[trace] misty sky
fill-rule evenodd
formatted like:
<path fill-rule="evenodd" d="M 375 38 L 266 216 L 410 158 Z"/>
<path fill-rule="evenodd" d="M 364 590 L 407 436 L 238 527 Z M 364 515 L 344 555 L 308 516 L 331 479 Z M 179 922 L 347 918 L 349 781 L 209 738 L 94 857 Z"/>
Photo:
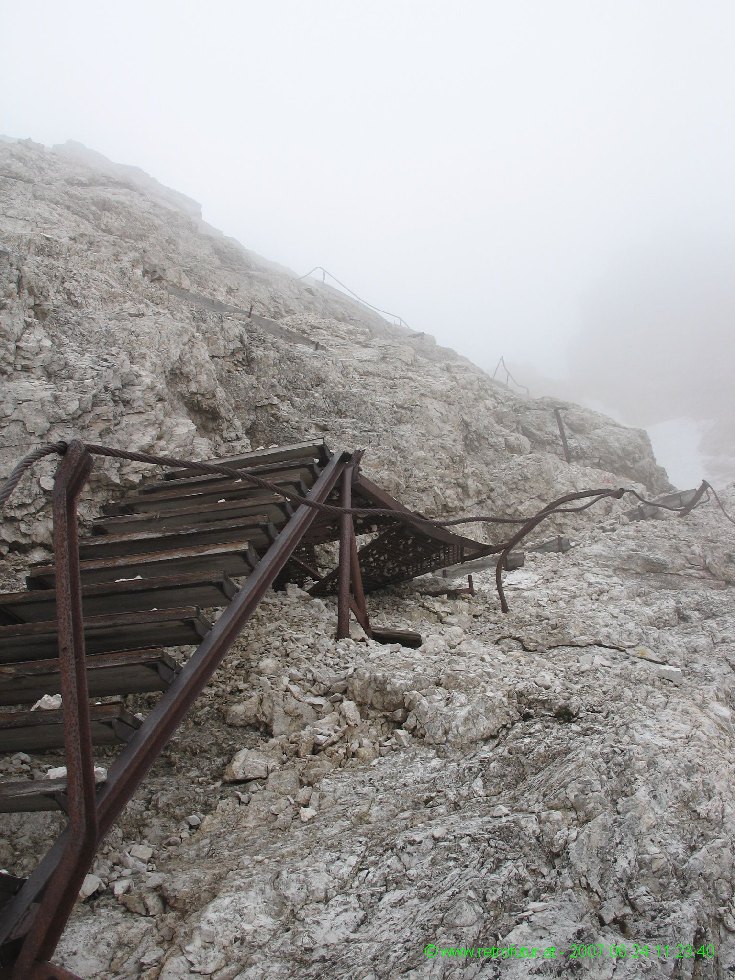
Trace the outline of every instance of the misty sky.
<path fill-rule="evenodd" d="M 606 369 L 591 338 L 600 337 L 600 352 L 617 326 L 609 300 L 634 335 L 667 329 L 666 303 L 673 277 L 697 321 L 704 288 L 700 277 L 687 286 L 688 247 L 697 265 L 731 270 L 735 261 L 735 7 L 732 0 L 312 0 L 107 1 L 0 0 L 0 132 L 52 144 L 74 138 L 120 162 L 135 164 L 202 203 L 205 218 L 256 251 L 301 273 L 322 264 L 363 296 L 492 369 L 502 353 L 511 363 L 553 376 Z M 676 244 L 671 266 L 660 255 Z M 624 301 L 632 287 L 640 303 Z M 625 414 L 625 392 L 616 407 Z"/>

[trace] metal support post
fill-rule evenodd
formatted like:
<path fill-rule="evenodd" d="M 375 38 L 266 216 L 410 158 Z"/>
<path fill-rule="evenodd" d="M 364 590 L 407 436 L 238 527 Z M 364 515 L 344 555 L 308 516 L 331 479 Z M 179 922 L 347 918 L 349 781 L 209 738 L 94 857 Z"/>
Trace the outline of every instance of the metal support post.
<path fill-rule="evenodd" d="M 340 520 L 339 560 L 338 577 L 338 615 L 336 639 L 342 639 L 349 636 L 350 599 L 351 595 L 351 545 L 354 534 L 354 526 L 351 514 L 341 514 Z M 351 507 L 352 491 L 352 482 L 354 470 L 352 466 L 347 466 L 343 472 L 341 490 L 341 506 L 346 509 Z"/>
<path fill-rule="evenodd" d="M 555 407 L 554 412 L 557 422 L 562 443 L 565 458 L 568 464 L 571 462 L 571 457 L 560 409 Z"/>
<path fill-rule="evenodd" d="M 350 603 L 352 610 L 361 626 L 368 637 L 372 635 L 362 581 L 356 537 L 353 526 L 351 537 L 350 548 L 350 564 L 352 576 L 353 596 Z"/>
<path fill-rule="evenodd" d="M 25 980 L 49 970 L 48 963 L 70 915 L 95 852 L 98 840 L 98 821 L 84 643 L 84 633 L 77 528 L 77 500 L 92 468 L 93 459 L 80 441 L 71 442 L 57 469 L 53 494 L 54 536 L 58 641 L 67 779 L 67 811 L 69 820 L 65 846 L 55 871 L 49 881 L 13 968 L 12 980 Z M 58 976 L 71 976 L 65 971 Z"/>

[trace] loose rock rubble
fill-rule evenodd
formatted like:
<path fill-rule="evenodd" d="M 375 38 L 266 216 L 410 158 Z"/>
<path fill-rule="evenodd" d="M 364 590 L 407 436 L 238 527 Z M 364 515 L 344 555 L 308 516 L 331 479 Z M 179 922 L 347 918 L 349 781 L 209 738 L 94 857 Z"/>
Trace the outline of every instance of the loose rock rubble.
<path fill-rule="evenodd" d="M 525 568 L 506 576 L 511 612 L 500 614 L 490 571 L 477 574 L 478 595 L 449 599 L 425 596 L 430 579 L 369 599 L 375 622 L 412 625 L 425 639 L 417 651 L 361 639 L 333 640 L 335 604 L 310 598 L 298 588 L 269 595 L 105 848 L 60 948 L 61 963 L 87 977 L 214 978 L 366 978 L 466 976 L 566 976 L 581 970 L 567 959 L 478 961 L 426 957 L 423 947 L 554 947 L 561 953 L 580 943 L 715 943 L 717 961 L 597 958 L 582 965 L 592 977 L 718 977 L 735 968 L 735 873 L 732 850 L 735 808 L 733 737 L 735 638 L 731 570 L 735 565 L 735 534 L 709 504 L 687 518 L 628 524 L 623 518 L 585 531 L 568 555 L 530 554 Z M 225 732 L 233 749 L 226 757 L 214 750 Z"/>

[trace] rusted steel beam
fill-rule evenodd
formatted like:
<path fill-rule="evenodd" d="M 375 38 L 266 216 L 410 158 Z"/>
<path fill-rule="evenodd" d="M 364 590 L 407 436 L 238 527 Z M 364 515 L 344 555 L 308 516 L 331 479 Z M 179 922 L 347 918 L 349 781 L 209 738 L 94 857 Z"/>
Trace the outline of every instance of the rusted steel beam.
<path fill-rule="evenodd" d="M 350 541 L 350 561 L 352 582 L 354 598 L 357 609 L 356 615 L 360 624 L 365 632 L 369 637 L 372 635 L 364 592 L 356 537 L 353 526 Z"/>
<path fill-rule="evenodd" d="M 361 609 L 352 595 L 349 601 L 350 608 L 359 624 L 368 636 L 372 638 L 372 630 L 367 616 L 366 609 Z"/>
<path fill-rule="evenodd" d="M 565 457 L 567 463 L 571 463 L 571 457 L 560 409 L 557 406 L 554 411 L 561 439 Z"/>
<path fill-rule="evenodd" d="M 340 529 L 338 577 L 338 615 L 336 636 L 337 640 L 349 637 L 350 600 L 351 594 L 351 570 L 352 566 L 351 551 L 351 544 L 354 533 L 353 522 L 350 514 L 342 514 L 339 519 Z M 351 488 L 354 471 L 353 467 L 349 466 L 343 471 L 341 489 L 341 506 L 349 509 L 352 505 L 352 499 Z"/>
<path fill-rule="evenodd" d="M 30 976 L 45 976 L 42 965 L 50 958 L 68 920 L 98 844 L 96 792 L 85 659 L 81 584 L 79 566 L 77 526 L 77 501 L 92 468 L 93 459 L 80 441 L 71 441 L 57 470 L 53 494 L 54 546 L 56 561 L 56 585 L 58 640 L 67 778 L 67 803 L 68 823 L 63 850 L 34 916 L 32 925 L 25 937 L 11 974 L 14 980 L 22 980 Z M 24 887 L 14 899 L 22 904 Z"/>
<path fill-rule="evenodd" d="M 292 556 L 289 562 L 304 572 L 316 581 L 318 581 L 322 576 L 320 572 L 313 566 L 305 562 L 298 557 Z"/>

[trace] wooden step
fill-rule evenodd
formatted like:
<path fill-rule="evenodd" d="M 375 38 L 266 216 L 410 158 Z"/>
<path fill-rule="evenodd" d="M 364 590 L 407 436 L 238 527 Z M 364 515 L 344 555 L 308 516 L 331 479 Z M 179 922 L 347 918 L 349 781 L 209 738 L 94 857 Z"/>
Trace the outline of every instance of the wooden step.
<path fill-rule="evenodd" d="M 63 710 L 49 710 L 0 712 L 0 752 L 38 752 L 64 747 Z M 93 744 L 110 744 L 129 741 L 142 722 L 116 702 L 98 705 L 90 705 L 90 719 Z"/>
<path fill-rule="evenodd" d="M 245 478 L 234 479 L 226 477 L 219 478 L 193 478 L 183 481 L 172 481 L 159 488 L 152 487 L 142 487 L 138 495 L 128 498 L 128 501 L 137 505 L 143 501 L 147 504 L 153 501 L 159 502 L 192 498 L 199 500 L 211 499 L 216 500 L 234 492 L 247 492 L 251 494 L 262 494 L 266 489 L 248 482 Z M 316 473 L 315 467 L 302 467 L 287 471 L 281 471 L 267 475 L 268 481 L 276 485 L 291 484 L 301 482 L 311 485 L 315 481 Z"/>
<path fill-rule="evenodd" d="M 105 505 L 100 509 L 105 516 L 115 516 L 125 514 L 138 514 L 152 511 L 162 514 L 189 506 L 202 505 L 216 506 L 221 501 L 253 501 L 267 491 L 227 480 L 215 491 L 195 493 L 180 490 L 170 491 L 170 496 L 163 497 L 159 494 L 132 496 L 114 504 Z M 306 480 L 280 480 L 272 482 L 305 497 L 314 481 L 313 477 Z"/>
<path fill-rule="evenodd" d="M 219 571 L 211 575 L 194 573 L 120 582 L 108 582 L 83 586 L 83 608 L 85 616 L 91 616 L 138 610 L 177 608 L 183 605 L 203 608 L 224 607 L 237 593 L 237 586 L 224 572 Z M 56 617 L 56 594 L 54 589 L 35 589 L 14 593 L 0 594 L 0 626 L 14 623 L 50 621 Z"/>
<path fill-rule="evenodd" d="M 61 800 L 66 792 L 68 782 L 65 778 L 8 781 L 0 783 L 0 813 L 12 813 L 62 810 Z"/>
<path fill-rule="evenodd" d="M 213 465 L 220 464 L 237 468 L 246 467 L 270 463 L 281 463 L 292 459 L 307 458 L 318 460 L 320 464 L 326 463 L 330 454 L 323 440 L 317 440 L 253 451 L 236 455 L 203 461 Z M 188 474 L 186 470 L 177 469 L 168 471 L 164 475 L 164 479 L 177 479 Z"/>
<path fill-rule="evenodd" d="M 376 641 L 382 644 L 387 644 L 400 643 L 403 647 L 416 648 L 420 647 L 423 641 L 420 633 L 410 630 L 387 627 L 381 627 L 371 626 L 371 638 Z"/>
<path fill-rule="evenodd" d="M 233 478 L 226 474 L 189 474 L 161 481 L 151 481 L 141 485 L 138 492 L 146 495 L 169 489 L 194 487 L 198 490 L 204 491 L 215 488 L 224 482 L 232 482 Z M 314 460 L 309 458 L 299 458 L 285 464 L 279 463 L 245 467 L 239 468 L 243 475 L 242 482 L 248 483 L 246 476 L 252 474 L 267 480 L 290 479 L 302 479 L 304 474 L 314 472 L 315 468 Z"/>
<path fill-rule="evenodd" d="M 227 545 L 208 546 L 204 545 L 177 549 L 158 554 L 133 555 L 99 560 L 86 560 L 79 562 L 83 585 L 105 582 L 118 582 L 135 579 L 138 575 L 143 579 L 174 576 L 180 574 L 212 574 L 222 571 L 231 577 L 248 576 L 259 560 L 258 554 L 252 546 L 248 537 Z M 32 566 L 26 582 L 30 588 L 53 588 L 55 581 L 55 565 L 39 565 Z"/>
<path fill-rule="evenodd" d="M 246 488 L 261 494 L 268 489 L 248 481 L 247 476 L 254 472 L 248 469 L 242 471 L 243 477 L 201 475 L 191 476 L 176 480 L 153 482 L 141 485 L 134 497 L 168 499 L 195 493 L 212 493 L 224 487 Z M 309 481 L 317 476 L 317 468 L 309 462 L 298 461 L 298 463 L 287 467 L 269 468 L 254 474 L 276 484 L 286 481 L 296 482 L 300 480 Z"/>
<path fill-rule="evenodd" d="M 227 501 L 210 504 L 188 505 L 176 510 L 169 510 L 162 513 L 155 511 L 97 519 L 91 527 L 92 535 L 101 535 L 145 531 L 154 528 L 160 531 L 168 531 L 197 526 L 205 522 L 231 521 L 262 514 L 264 518 L 278 528 L 284 524 L 292 512 L 291 506 L 276 494 L 266 493 L 251 500 Z"/>
<path fill-rule="evenodd" d="M 195 606 L 171 609 L 140 611 L 88 617 L 84 621 L 85 641 L 85 653 L 92 654 L 157 646 L 197 645 L 211 627 Z M 15 624 L 0 627 L 0 664 L 15 663 L 31 660 L 54 659 L 58 654 L 57 625 L 55 621 Z"/>
<path fill-rule="evenodd" d="M 133 532 L 87 538 L 79 543 L 80 559 L 91 559 L 155 553 L 188 546 L 226 544 L 240 539 L 245 533 L 254 547 L 267 548 L 277 530 L 262 514 L 228 522 L 203 523 L 198 526 L 172 531 L 151 530 L 144 532 Z"/>
<path fill-rule="evenodd" d="M 179 667 L 169 655 L 160 649 L 137 649 L 93 655 L 87 658 L 87 683 L 90 697 L 144 693 L 166 689 L 178 672 Z M 36 702 L 46 694 L 56 694 L 61 692 L 61 681 L 58 658 L 0 665 L 0 705 L 5 706 Z"/>

